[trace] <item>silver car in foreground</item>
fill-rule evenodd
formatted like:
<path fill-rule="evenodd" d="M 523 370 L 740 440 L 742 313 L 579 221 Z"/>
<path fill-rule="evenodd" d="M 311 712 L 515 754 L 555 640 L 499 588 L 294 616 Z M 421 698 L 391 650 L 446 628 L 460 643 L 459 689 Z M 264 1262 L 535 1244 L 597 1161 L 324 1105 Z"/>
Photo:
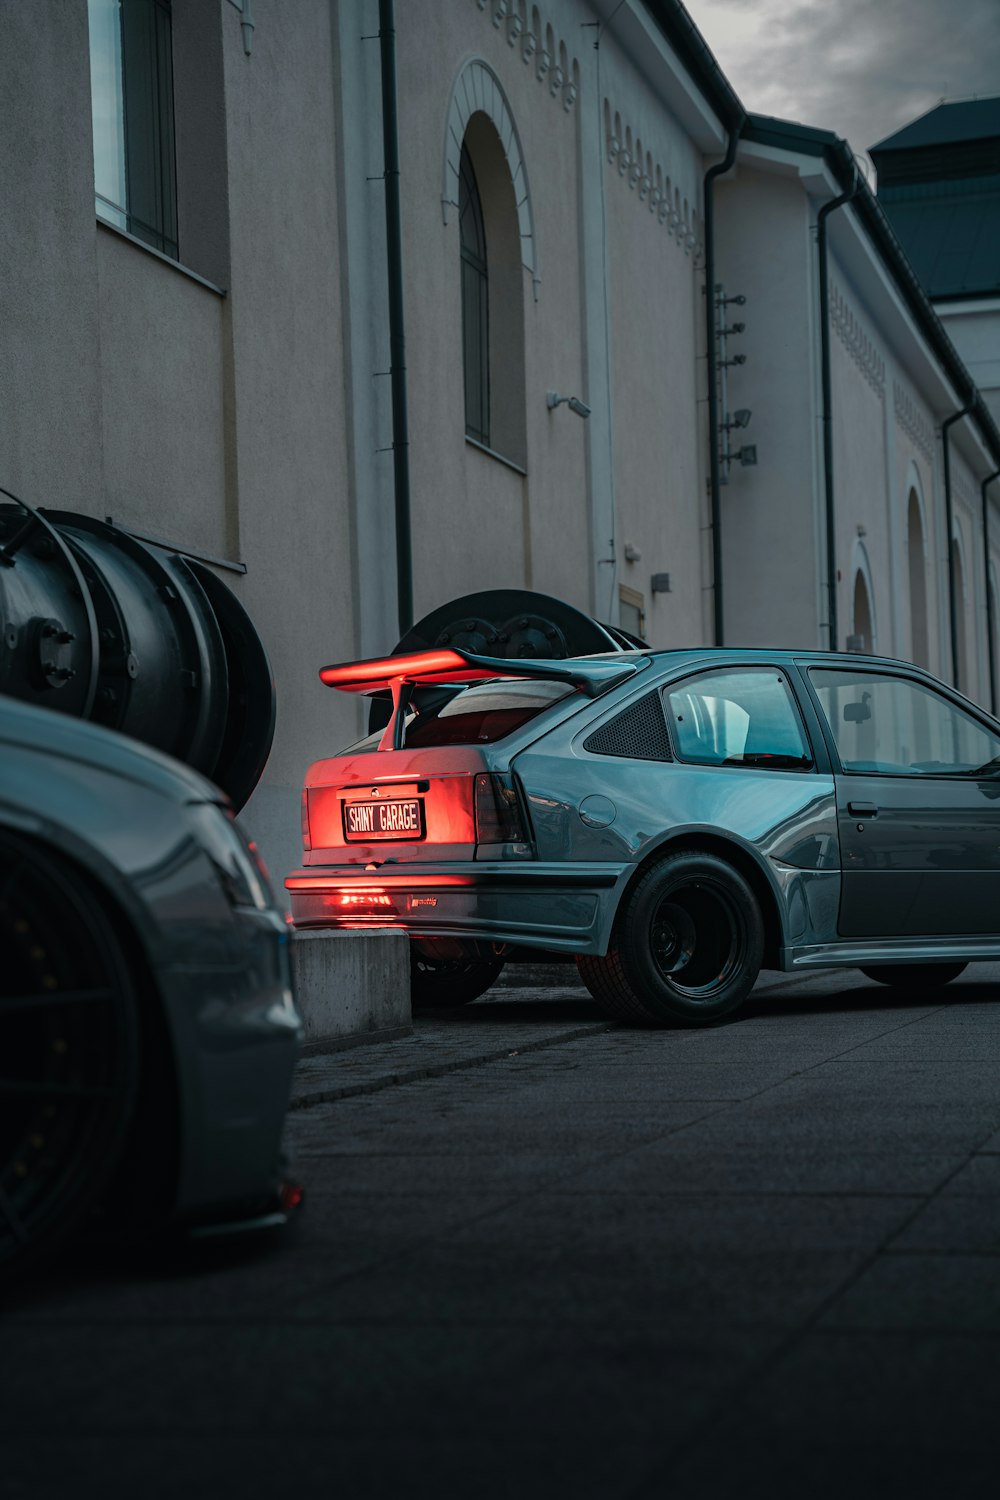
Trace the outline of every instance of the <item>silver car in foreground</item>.
<path fill-rule="evenodd" d="M 322 669 L 322 680 L 344 691 L 392 696 L 389 725 L 308 771 L 303 800 L 304 865 L 285 880 L 298 927 L 395 926 L 412 939 L 414 1000 L 447 1005 L 473 999 L 524 949 L 574 955 L 585 984 L 608 1015 L 638 1024 L 706 1024 L 734 1014 L 764 967 L 794 972 L 849 965 L 891 985 L 929 986 L 947 983 L 971 960 L 1000 958 L 1000 723 L 922 670 L 900 662 L 854 655 L 760 650 L 635 651 L 563 660 L 509 661 L 442 648 Z"/>
<path fill-rule="evenodd" d="M 199 1233 L 283 1222 L 301 1191 L 286 1179 L 279 1145 L 301 1035 L 290 987 L 287 922 L 276 908 L 262 867 L 236 825 L 220 792 L 200 775 L 123 735 L 0 696 L 0 1274 L 24 1268 L 89 1224 L 121 1234 L 182 1227 Z"/>

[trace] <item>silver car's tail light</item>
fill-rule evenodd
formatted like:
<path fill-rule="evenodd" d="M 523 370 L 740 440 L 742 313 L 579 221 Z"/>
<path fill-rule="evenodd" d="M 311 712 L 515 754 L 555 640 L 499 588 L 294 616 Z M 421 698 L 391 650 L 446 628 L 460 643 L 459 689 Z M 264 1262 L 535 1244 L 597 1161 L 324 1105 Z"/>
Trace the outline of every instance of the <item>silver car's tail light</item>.
<path fill-rule="evenodd" d="M 477 844 L 527 843 L 529 837 L 517 793 L 510 778 L 496 773 L 480 773 L 475 776 L 475 812 Z"/>
<path fill-rule="evenodd" d="M 301 832 L 303 848 L 306 852 L 312 850 L 309 808 L 308 790 L 304 787 L 301 796 Z"/>
<path fill-rule="evenodd" d="M 189 818 L 202 849 L 211 862 L 220 883 L 231 904 L 266 910 L 274 906 L 267 873 L 256 847 L 249 842 L 229 811 L 211 803 L 189 804 Z"/>

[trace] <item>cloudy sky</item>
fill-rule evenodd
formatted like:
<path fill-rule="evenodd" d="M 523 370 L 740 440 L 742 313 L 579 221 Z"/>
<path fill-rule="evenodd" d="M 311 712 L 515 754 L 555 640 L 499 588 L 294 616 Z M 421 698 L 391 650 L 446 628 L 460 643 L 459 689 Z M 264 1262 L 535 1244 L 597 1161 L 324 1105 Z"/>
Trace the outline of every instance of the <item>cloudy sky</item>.
<path fill-rule="evenodd" d="M 684 0 L 686 7 L 747 109 L 836 131 L 860 154 L 943 99 L 1000 96 L 1000 0 Z"/>

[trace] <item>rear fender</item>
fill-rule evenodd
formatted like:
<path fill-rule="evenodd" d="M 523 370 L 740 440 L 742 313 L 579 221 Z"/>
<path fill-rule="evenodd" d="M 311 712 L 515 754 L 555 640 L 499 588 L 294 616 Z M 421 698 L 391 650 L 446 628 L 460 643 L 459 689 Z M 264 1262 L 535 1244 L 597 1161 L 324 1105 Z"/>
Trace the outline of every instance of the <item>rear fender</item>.
<path fill-rule="evenodd" d="M 714 829 L 691 827 L 665 836 L 649 847 L 640 861 L 624 875 L 604 909 L 600 953 L 606 953 L 611 943 L 615 925 L 632 891 L 650 868 L 668 855 L 688 850 L 711 853 L 726 861 L 746 879 L 757 901 L 764 922 L 765 934 L 764 967 L 778 968 L 780 949 L 785 945 L 787 895 L 772 866 L 751 846 L 735 838 L 721 835 Z"/>

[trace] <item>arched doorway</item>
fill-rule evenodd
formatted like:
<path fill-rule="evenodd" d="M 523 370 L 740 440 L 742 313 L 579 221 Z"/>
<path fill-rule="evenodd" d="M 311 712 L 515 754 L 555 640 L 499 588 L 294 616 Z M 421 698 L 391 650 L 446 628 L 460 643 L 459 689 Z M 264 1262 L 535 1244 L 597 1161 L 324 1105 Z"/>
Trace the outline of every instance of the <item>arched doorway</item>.
<path fill-rule="evenodd" d="M 909 592 L 911 639 L 911 660 L 924 668 L 929 668 L 929 637 L 928 633 L 925 546 L 923 524 L 919 500 L 916 489 L 910 488 L 907 515 Z"/>

